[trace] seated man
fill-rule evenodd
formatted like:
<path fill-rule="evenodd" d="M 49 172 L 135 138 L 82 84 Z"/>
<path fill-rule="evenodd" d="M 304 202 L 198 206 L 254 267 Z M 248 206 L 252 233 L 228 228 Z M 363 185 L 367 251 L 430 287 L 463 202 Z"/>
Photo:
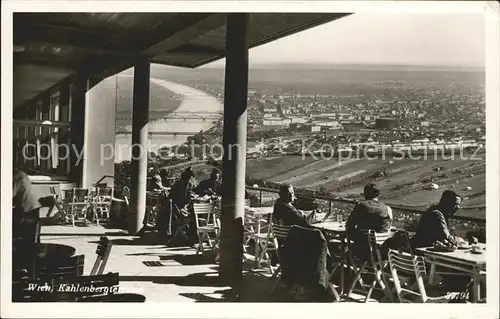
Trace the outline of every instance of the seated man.
<path fill-rule="evenodd" d="M 379 194 L 379 190 L 375 184 L 369 183 L 364 188 L 364 193 L 365 201 L 361 201 L 355 206 L 346 223 L 346 231 L 349 238 L 354 241 L 354 254 L 360 256 L 360 257 L 365 255 L 367 247 L 367 239 L 362 230 L 368 230 L 372 229 L 376 232 L 386 232 L 390 230 L 392 219 L 392 209 L 388 206 L 378 200 Z"/>
<path fill-rule="evenodd" d="M 154 172 L 153 174 L 152 172 L 152 177 L 149 186 L 149 191 L 157 192 L 161 192 L 165 190 L 166 190 L 166 188 L 163 184 L 162 179 L 159 173 L 158 172 Z"/>
<path fill-rule="evenodd" d="M 456 213 L 460 206 L 462 198 L 453 191 L 449 190 L 443 191 L 443 193 L 439 203 L 433 205 L 422 214 L 419 221 L 416 232 L 412 240 L 412 247 L 417 248 L 433 246 L 435 241 L 449 240 L 451 237 L 447 224 L 448 219 Z"/>
<path fill-rule="evenodd" d="M 200 182 L 196 188 L 195 187 L 194 192 L 200 196 L 205 196 L 207 195 L 212 196 L 214 195 L 221 196 L 222 187 L 221 182 L 220 174 L 219 170 L 215 169 L 211 172 L 210 178 L 207 179 Z"/>
<path fill-rule="evenodd" d="M 452 190 L 444 191 L 438 204 L 434 204 L 425 211 L 420 218 L 415 235 L 411 239 L 412 249 L 433 246 L 435 241 L 452 240 L 454 236 L 451 235 L 448 226 L 448 219 L 456 213 L 460 207 L 462 198 Z M 466 276 L 454 275 L 441 275 L 443 287 L 446 291 L 463 291 L 469 282 L 470 278 Z M 484 296 L 484 291 L 480 293 Z"/>
<path fill-rule="evenodd" d="M 194 173 L 190 166 L 181 174 L 181 178 L 176 182 L 175 182 L 170 191 L 170 197 L 174 205 L 180 210 L 185 209 L 195 195 L 194 190 L 196 187 L 196 182 L 194 178 Z"/>
<path fill-rule="evenodd" d="M 181 178 L 173 185 L 169 195 L 172 205 L 172 210 L 171 214 L 178 217 L 177 222 L 182 223 L 183 218 L 189 217 L 192 213 L 192 206 L 190 206 L 192 199 L 197 195 L 193 192 L 196 187 L 196 181 L 194 178 L 194 173 L 190 166 L 181 174 Z M 194 218 L 190 221 L 188 234 L 190 243 L 194 243 L 197 242 L 196 225 Z"/>
<path fill-rule="evenodd" d="M 279 191 L 279 197 L 276 201 L 273 212 L 273 222 L 283 225 L 290 226 L 296 225 L 304 227 L 309 227 L 309 221 L 308 217 L 294 207 L 293 202 L 295 199 L 294 190 L 292 185 L 281 185 Z"/>
<path fill-rule="evenodd" d="M 160 174 L 156 171 L 151 172 L 151 179 L 148 185 L 148 192 L 152 192 L 158 196 L 161 196 L 159 201 L 160 205 L 164 205 L 165 203 L 164 199 L 166 194 L 167 189 L 163 185 L 162 180 Z M 144 217 L 143 222 L 143 226 L 139 232 L 138 231 L 138 236 L 143 236 L 146 230 L 154 227 L 148 222 L 158 222 L 158 215 L 155 221 L 151 220 L 151 208 L 147 208 Z M 148 199 L 148 205 L 152 205 L 151 199 Z M 160 210 L 161 212 L 161 207 Z"/>

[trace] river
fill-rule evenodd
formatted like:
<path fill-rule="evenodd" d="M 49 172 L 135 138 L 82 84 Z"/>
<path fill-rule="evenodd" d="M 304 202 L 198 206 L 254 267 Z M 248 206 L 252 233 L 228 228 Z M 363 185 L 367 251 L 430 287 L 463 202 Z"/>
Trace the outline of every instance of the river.
<path fill-rule="evenodd" d="M 149 123 L 149 132 L 186 132 L 191 134 L 167 135 L 150 135 L 147 148 L 151 151 L 156 152 L 158 148 L 168 146 L 173 146 L 181 144 L 185 142 L 188 136 L 192 135 L 191 132 L 198 132 L 201 130 L 207 130 L 213 126 L 215 121 L 212 119 L 205 120 L 201 119 L 160 119 Z M 188 86 L 173 82 L 159 79 L 151 78 L 151 82 L 175 93 L 183 96 L 181 103 L 174 112 L 201 112 L 220 113 L 223 109 L 223 105 L 214 97 L 205 92 L 199 90 Z M 115 138 L 115 162 L 130 160 L 131 156 L 131 134 L 117 134 Z M 125 130 L 132 131 L 132 125 L 127 125 Z"/>

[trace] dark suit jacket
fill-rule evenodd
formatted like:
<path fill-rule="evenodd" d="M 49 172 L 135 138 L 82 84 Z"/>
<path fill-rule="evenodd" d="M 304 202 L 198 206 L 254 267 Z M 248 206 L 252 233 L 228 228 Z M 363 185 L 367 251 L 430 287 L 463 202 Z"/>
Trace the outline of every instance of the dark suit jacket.
<path fill-rule="evenodd" d="M 194 190 L 194 192 L 200 196 L 211 195 L 215 194 L 217 195 L 221 195 L 222 191 L 222 186 L 220 181 L 215 181 L 210 179 L 206 179 L 206 180 L 201 181 L 198 185 Z"/>
<path fill-rule="evenodd" d="M 426 211 L 422 215 L 419 221 L 416 232 L 412 240 L 412 244 L 413 248 L 417 248 L 433 246 L 434 242 L 438 240 L 440 241 L 451 237 L 447 224 L 447 221 L 444 215 L 439 209 L 437 205 L 433 205 Z"/>
<path fill-rule="evenodd" d="M 300 212 L 291 204 L 287 203 L 280 199 L 278 199 L 274 205 L 273 216 L 273 220 L 276 222 L 286 226 L 291 226 L 296 225 L 308 228 L 309 224 L 307 220 L 307 216 L 304 215 Z"/>
<path fill-rule="evenodd" d="M 194 182 L 187 182 L 180 180 L 175 183 L 170 191 L 170 196 L 172 203 L 180 209 L 185 207 L 191 200 L 191 195 L 195 187 Z"/>
<path fill-rule="evenodd" d="M 352 246 L 353 252 L 352 250 L 353 255 L 361 258 L 368 261 L 369 253 L 368 240 L 364 231 L 371 229 L 377 232 L 384 232 L 389 231 L 391 224 L 391 218 L 389 214 L 388 206 L 376 200 L 366 200 L 357 204 L 354 208 L 346 223 L 346 227 L 347 235 L 350 240 L 354 241 L 354 245 Z"/>

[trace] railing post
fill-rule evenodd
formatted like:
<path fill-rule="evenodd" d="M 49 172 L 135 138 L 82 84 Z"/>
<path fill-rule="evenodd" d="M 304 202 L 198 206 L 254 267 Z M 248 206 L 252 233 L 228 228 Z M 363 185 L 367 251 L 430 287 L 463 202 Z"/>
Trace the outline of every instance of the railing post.
<path fill-rule="evenodd" d="M 261 190 L 260 189 L 259 194 L 260 198 L 259 199 L 260 207 L 262 207 L 262 195 L 263 191 Z"/>

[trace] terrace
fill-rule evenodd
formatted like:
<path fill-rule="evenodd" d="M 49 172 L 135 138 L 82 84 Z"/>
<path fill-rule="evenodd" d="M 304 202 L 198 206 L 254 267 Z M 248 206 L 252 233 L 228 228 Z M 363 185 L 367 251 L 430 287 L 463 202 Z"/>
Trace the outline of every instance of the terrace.
<path fill-rule="evenodd" d="M 130 67 L 135 67 L 134 77 L 132 143 L 136 146 L 132 149 L 130 214 L 128 232 L 124 233 L 92 226 L 81 233 L 81 227 L 42 226 L 42 243 L 62 243 L 74 246 L 77 253 L 90 257 L 96 245 L 95 241 L 89 239 L 103 235 L 112 237 L 113 251 L 110 256 L 108 270 L 120 273 L 120 284 L 130 282 L 130 288 L 151 289 L 146 295 L 148 300 L 162 299 L 181 295 L 199 301 L 211 301 L 214 297 L 199 295 L 221 293 L 216 287 L 239 289 L 241 299 L 252 288 L 244 283 L 263 283 L 249 294 L 248 301 L 256 301 L 254 295 L 270 301 L 271 295 L 262 293 L 272 290 L 273 281 L 248 279 L 257 271 L 248 268 L 241 250 L 244 232 L 243 223 L 245 216 L 245 174 L 247 118 L 248 49 L 303 30 L 343 17 L 348 14 L 180 14 L 158 13 L 139 14 L 117 13 L 16 13 L 14 17 L 14 164 L 33 174 L 32 181 L 40 195 L 47 195 L 50 184 L 62 189 L 75 187 L 87 189 L 102 181 L 113 187 L 112 177 L 114 168 L 112 156 L 103 161 L 102 145 L 115 143 L 115 109 L 116 97 L 103 97 L 103 88 L 116 88 L 116 82 L 112 75 Z M 147 157 L 145 151 L 148 139 L 150 72 L 150 64 L 155 63 L 194 68 L 225 57 L 226 61 L 223 144 L 224 148 L 223 173 L 225 183 L 232 186 L 222 199 L 219 247 L 220 251 L 219 264 L 192 261 L 194 252 L 191 248 L 171 248 L 143 243 L 136 238 L 146 211 Z M 335 216 L 344 215 L 353 203 L 325 197 L 316 197 Z M 274 190 L 249 188 L 250 192 L 259 193 L 259 207 L 268 206 L 276 195 Z M 20 155 L 25 145 L 35 145 L 29 152 L 30 160 Z M 161 260 L 168 262 L 150 263 L 158 266 L 151 267 L 143 262 Z M 165 276 L 165 269 L 175 273 L 177 278 Z M 65 153 L 61 154 L 56 146 L 67 145 Z M 91 271 L 90 264 L 84 264 L 84 273 Z M 241 146 L 235 154 L 231 147 L 236 144 Z M 144 260 L 145 256 L 151 256 L 157 260 Z M 42 143 L 50 145 L 47 149 L 41 148 Z M 85 158 L 78 157 L 84 150 Z M 166 290 L 158 289 L 163 283 Z"/>

